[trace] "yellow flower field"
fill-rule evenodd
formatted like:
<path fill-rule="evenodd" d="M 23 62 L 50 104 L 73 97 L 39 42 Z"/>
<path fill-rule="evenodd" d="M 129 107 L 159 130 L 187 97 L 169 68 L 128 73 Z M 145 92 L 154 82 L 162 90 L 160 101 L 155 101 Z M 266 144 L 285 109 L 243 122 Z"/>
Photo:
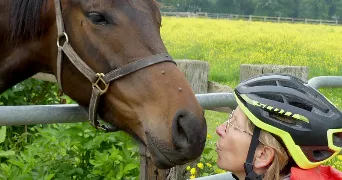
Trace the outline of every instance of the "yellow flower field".
<path fill-rule="evenodd" d="M 211 78 L 214 80 L 223 80 L 223 82 L 237 79 L 228 78 L 231 75 L 236 76 L 239 71 L 239 64 L 272 64 L 289 65 L 310 66 L 310 77 L 322 75 L 342 75 L 342 27 L 318 25 L 271 23 L 240 21 L 219 20 L 188 18 L 176 18 L 164 17 L 162 24 L 162 37 L 169 51 L 176 59 L 185 58 L 203 60 L 209 62 L 211 66 Z"/>
<path fill-rule="evenodd" d="M 207 61 L 210 65 L 210 80 L 222 83 L 234 87 L 239 83 L 239 68 L 240 64 L 273 64 L 282 65 L 305 66 L 309 66 L 309 77 L 334 75 L 335 76 L 342 76 L 342 26 L 333 26 L 301 24 L 273 23 L 256 22 L 189 18 L 163 17 L 161 32 L 163 40 L 170 54 L 176 59 L 193 59 Z M 339 89 L 327 89 L 321 90 L 328 98 L 342 109 L 342 88 Z"/>

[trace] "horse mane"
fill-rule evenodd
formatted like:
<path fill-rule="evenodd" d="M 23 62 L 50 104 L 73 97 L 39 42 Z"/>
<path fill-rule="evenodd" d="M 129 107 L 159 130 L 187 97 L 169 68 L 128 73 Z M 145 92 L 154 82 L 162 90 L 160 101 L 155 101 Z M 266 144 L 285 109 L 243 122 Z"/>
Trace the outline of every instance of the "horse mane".
<path fill-rule="evenodd" d="M 10 11 L 9 22 L 10 32 L 11 32 L 9 37 L 11 41 L 15 43 L 28 37 L 34 39 L 39 30 L 39 26 L 41 13 L 42 11 L 42 7 L 46 0 L 11 0 L 10 3 Z"/>

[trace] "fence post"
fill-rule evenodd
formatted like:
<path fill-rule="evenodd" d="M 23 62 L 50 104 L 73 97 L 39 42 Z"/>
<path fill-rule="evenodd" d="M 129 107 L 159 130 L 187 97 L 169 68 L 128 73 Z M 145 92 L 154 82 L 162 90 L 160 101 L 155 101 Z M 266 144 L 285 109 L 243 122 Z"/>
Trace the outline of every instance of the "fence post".
<path fill-rule="evenodd" d="M 145 146 L 141 142 L 139 146 L 140 158 L 140 180 L 165 180 L 167 179 L 169 170 L 165 170 L 159 169 L 153 164 L 151 159 L 150 154 L 147 150 Z"/>
<path fill-rule="evenodd" d="M 299 78 L 305 82 L 307 82 L 308 78 L 308 71 L 309 71 L 308 67 L 304 66 L 291 66 L 275 65 L 271 65 L 265 64 L 267 65 L 261 64 L 257 65 L 249 64 L 241 64 L 240 67 L 240 82 L 248 79 L 251 77 L 258 75 L 269 73 L 276 73 L 289 74 L 295 76 Z"/>
<path fill-rule="evenodd" d="M 207 62 L 198 60 L 189 60 L 186 59 L 182 60 L 176 60 L 177 66 L 183 73 L 190 86 L 195 94 L 206 93 L 207 93 L 208 85 L 208 79 L 209 65 Z"/>
<path fill-rule="evenodd" d="M 280 21 L 280 17 L 278 17 L 278 24 Z"/>
<path fill-rule="evenodd" d="M 197 163 L 197 160 L 194 161 L 181 166 L 177 166 L 173 168 L 164 170 L 160 169 L 153 165 L 149 152 L 146 149 L 144 145 L 140 145 L 140 163 L 141 161 L 140 169 L 140 180 L 183 180 L 186 167 Z M 192 60 L 175 60 L 180 71 L 182 71 L 190 86 L 195 94 L 207 93 L 208 89 L 208 79 L 209 65 L 206 61 Z"/>
<path fill-rule="evenodd" d="M 252 21 L 252 15 L 249 15 L 249 21 Z"/>

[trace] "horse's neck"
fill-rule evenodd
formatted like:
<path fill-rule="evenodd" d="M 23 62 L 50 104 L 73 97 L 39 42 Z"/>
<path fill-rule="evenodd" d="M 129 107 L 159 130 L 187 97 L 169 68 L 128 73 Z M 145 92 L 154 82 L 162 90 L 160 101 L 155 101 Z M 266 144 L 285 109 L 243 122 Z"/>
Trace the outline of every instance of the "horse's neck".
<path fill-rule="evenodd" d="M 42 71 L 46 71 L 47 66 L 42 65 L 40 57 L 46 60 L 50 53 L 49 47 L 43 46 L 47 40 L 41 40 L 34 42 L 18 42 L 18 45 L 15 47 L 8 42 L 10 36 L 8 22 L 9 18 L 9 13 L 1 9 L 10 9 L 5 5 L 8 0 L 0 0 L 0 94 L 6 90 L 16 84 L 30 77 L 38 72 Z M 48 64 L 49 62 L 45 63 Z"/>

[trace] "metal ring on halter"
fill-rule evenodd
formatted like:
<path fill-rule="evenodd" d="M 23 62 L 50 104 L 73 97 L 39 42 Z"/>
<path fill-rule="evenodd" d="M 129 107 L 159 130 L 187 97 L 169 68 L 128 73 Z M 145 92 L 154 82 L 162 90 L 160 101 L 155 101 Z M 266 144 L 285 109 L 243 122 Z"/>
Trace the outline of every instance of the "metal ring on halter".
<path fill-rule="evenodd" d="M 60 45 L 60 41 L 62 37 L 65 37 L 65 41 L 63 45 L 66 43 L 68 43 L 69 39 L 68 40 L 68 36 L 64 31 L 63 34 L 59 35 L 57 39 L 57 44 L 58 48 L 59 48 L 63 47 Z"/>

